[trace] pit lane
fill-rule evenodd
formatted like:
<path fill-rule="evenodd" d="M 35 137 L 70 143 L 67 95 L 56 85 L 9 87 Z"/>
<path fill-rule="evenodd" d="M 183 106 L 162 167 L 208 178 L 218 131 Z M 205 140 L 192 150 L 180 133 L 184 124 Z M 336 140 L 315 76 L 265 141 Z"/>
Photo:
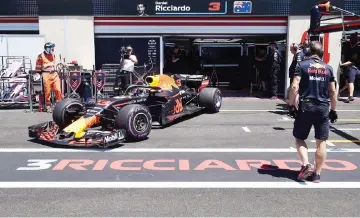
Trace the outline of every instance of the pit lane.
<path fill-rule="evenodd" d="M 125 143 L 106 152 L 83 149 L 72 151 L 68 149 L 38 144 L 28 140 L 26 127 L 51 118 L 50 114 L 41 113 L 27 114 L 22 111 L 0 111 L 0 138 L 2 142 L 0 151 L 1 173 L 0 180 L 4 186 L 15 187 L 19 181 L 25 187 L 31 186 L 31 182 L 42 182 L 42 187 L 53 183 L 52 188 L 64 186 L 62 190 L 52 189 L 0 189 L 0 194 L 4 200 L 0 204 L 4 215 L 13 216 L 27 215 L 38 216 L 64 215 L 71 210 L 73 215 L 124 216 L 169 216 L 173 215 L 200 216 L 292 216 L 294 211 L 303 216 L 356 216 L 359 212 L 356 201 L 347 201 L 343 199 L 358 199 L 360 189 L 342 189 L 338 191 L 332 188 L 355 188 L 345 182 L 359 183 L 359 155 L 358 150 L 360 133 L 359 128 L 360 108 L 358 103 L 348 104 L 338 103 L 339 122 L 333 125 L 333 130 L 330 134 L 333 146 L 328 147 L 334 151 L 328 154 L 328 159 L 334 161 L 327 164 L 333 169 L 325 169 L 322 176 L 322 182 L 314 189 L 303 188 L 315 188 L 309 183 L 301 183 L 295 180 L 298 156 L 290 147 L 295 147 L 292 135 L 292 121 L 284 119 L 285 115 L 281 108 L 282 101 L 224 99 L 223 111 L 214 115 L 202 115 L 185 120 L 164 129 L 153 129 L 148 140 L 138 143 Z M 109 190 L 101 189 L 83 189 L 69 190 L 76 187 L 75 181 L 86 183 L 96 182 L 98 186 L 110 187 L 109 183 L 118 183 L 123 182 L 128 185 L 122 188 L 134 187 L 136 182 L 145 182 L 144 187 L 149 187 L 151 182 L 159 183 L 161 187 L 178 182 L 189 185 L 198 182 L 204 183 L 203 189 L 119 189 L 121 184 Z M 60 161 L 77 159 L 95 161 L 85 167 L 89 170 L 75 170 L 67 165 L 61 170 L 52 170 Z M 20 167 L 27 167 L 29 159 L 56 159 L 51 167 L 43 170 L 16 170 Z M 239 167 L 235 160 L 262 160 L 271 164 L 260 171 L 253 163 L 249 171 Z M 114 161 L 136 159 L 144 161 L 139 163 L 127 163 L 127 167 L 140 167 L 140 170 L 126 170 L 112 169 L 110 166 Z M 225 186 L 225 182 L 234 182 L 246 189 L 207 189 L 206 181 L 218 182 L 216 187 Z M 144 167 L 144 163 L 155 160 L 174 160 L 167 163 L 157 163 L 156 166 L 175 168 L 175 170 L 150 170 Z M 197 170 L 205 160 L 217 160 L 213 165 L 220 165 L 219 169 L 209 168 Z M 255 152 L 218 152 L 224 149 L 261 149 Z M 108 160 L 103 170 L 92 170 L 99 160 Z M 179 160 L 189 160 L 189 170 L 179 170 Z M 149 152 L 155 149 L 178 149 L 176 152 Z M 311 200 L 318 200 L 316 206 L 309 205 L 308 199 L 302 195 L 311 196 Z M 127 149 L 149 149 L 142 152 L 120 152 Z M 251 189 L 261 182 L 264 188 L 268 184 L 268 189 Z M 20 199 L 23 204 L 15 207 L 13 198 Z M 310 148 L 314 147 L 312 133 L 308 141 Z M 264 202 L 273 202 L 275 198 L 276 204 L 270 207 Z M 215 152 L 203 152 L 210 148 L 219 149 Z M 349 208 L 345 211 L 339 210 L 336 205 Z M 179 149 L 191 149 L 181 154 Z M 49 210 L 52 206 L 56 201 L 56 209 Z M 100 203 L 102 210 L 93 206 Z M 275 152 L 266 152 L 266 149 L 275 149 Z M 313 151 L 309 156 L 313 162 Z M 77 209 L 81 203 L 82 211 Z M 197 148 L 202 152 L 193 152 Z M 327 187 L 320 184 L 332 184 Z M 43 209 L 34 205 L 43 205 Z M 339 170 L 350 166 L 347 170 Z M 285 165 L 280 164 L 286 159 Z M 28 196 L 37 196 L 35 199 Z M 120 209 L 123 213 L 117 214 Z"/>

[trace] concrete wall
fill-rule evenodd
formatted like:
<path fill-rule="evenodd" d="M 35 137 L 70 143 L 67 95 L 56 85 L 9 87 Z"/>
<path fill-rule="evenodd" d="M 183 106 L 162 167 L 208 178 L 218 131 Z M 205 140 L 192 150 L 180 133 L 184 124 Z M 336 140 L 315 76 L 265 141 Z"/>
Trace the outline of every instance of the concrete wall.
<path fill-rule="evenodd" d="M 288 46 L 287 51 L 287 65 L 286 69 L 288 69 L 290 65 L 292 61 L 293 56 L 289 50 L 291 43 L 300 43 L 306 36 L 306 32 L 310 25 L 310 16 L 288 16 L 288 33 L 287 42 Z M 323 35 L 324 41 L 324 61 L 333 67 L 334 71 L 337 75 L 337 79 L 339 80 L 339 65 L 341 58 L 341 44 L 342 32 L 337 32 Z M 341 23 L 341 19 L 333 19 L 335 20 L 330 20 L 323 23 L 322 25 L 326 24 L 335 23 Z M 290 84 L 290 80 L 288 78 L 288 70 L 287 71 L 287 82 L 285 87 L 288 88 Z M 323 19 L 330 18 L 325 16 Z"/>
<path fill-rule="evenodd" d="M 95 56 L 94 33 L 94 18 L 89 16 L 39 16 L 39 28 L 40 34 L 46 36 L 46 41 L 54 42 L 56 46 L 55 53 L 59 59 L 59 55 L 65 58 L 67 63 L 73 60 L 75 60 L 86 69 L 91 69 L 95 63 Z M 43 49 L 44 48 L 39 48 L 39 54 Z"/>

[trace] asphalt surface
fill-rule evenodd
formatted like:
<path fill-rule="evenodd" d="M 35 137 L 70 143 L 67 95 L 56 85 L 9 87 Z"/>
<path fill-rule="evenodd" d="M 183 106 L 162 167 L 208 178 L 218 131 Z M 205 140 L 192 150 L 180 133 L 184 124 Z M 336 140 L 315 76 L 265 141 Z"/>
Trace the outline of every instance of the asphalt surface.
<path fill-rule="evenodd" d="M 22 110 L 0 111 L 0 172 L 0 185 L 6 182 L 22 182 L 73 182 L 75 187 L 75 182 L 134 182 L 181 182 L 185 184 L 195 182 L 209 182 L 238 182 L 248 185 L 265 182 L 281 186 L 282 182 L 296 186 L 296 171 L 299 166 L 296 162 L 298 158 L 296 151 L 285 152 L 281 151 L 295 147 L 292 135 L 293 121 L 282 111 L 284 102 L 279 101 L 230 98 L 223 100 L 222 112 L 215 114 L 205 114 L 181 121 L 165 129 L 153 129 L 148 140 L 137 143 L 125 143 L 106 152 L 87 150 L 79 152 L 62 152 L 53 146 L 39 144 L 29 140 L 27 133 L 27 126 L 51 119 L 51 115 L 44 113 L 26 113 Z M 24 188 L 0 189 L 0 215 L 5 216 L 170 216 L 327 216 L 331 217 L 358 216 L 360 210 L 358 206 L 360 192 L 359 188 L 349 189 L 354 186 L 345 182 L 360 183 L 360 153 L 350 149 L 360 149 L 360 103 L 356 102 L 349 104 L 339 102 L 338 107 L 339 121 L 333 125 L 330 135 L 327 167 L 323 170 L 320 186 L 314 188 L 305 184 L 303 188 L 281 188 L 277 187 L 265 188 L 195 188 L 171 188 L 143 189 L 113 188 Z M 42 170 L 30 170 L 25 168 L 31 159 L 50 159 L 54 161 Z M 322 187 L 322 183 L 341 185 L 342 189 Z M 310 148 L 315 148 L 312 132 L 307 141 Z M 173 151 L 161 152 L 146 152 L 152 149 L 178 149 Z M 86 170 L 81 170 L 78 165 L 69 164 L 81 160 L 87 162 L 81 166 Z M 142 152 L 120 151 L 129 148 L 148 150 Z M 180 152 L 185 149 L 201 149 L 197 152 Z M 221 152 L 221 149 L 235 149 L 234 152 Z M 203 150 L 208 148 L 216 148 L 214 152 Z M 29 149 L 18 153 L 16 149 Z M 312 162 L 314 153 L 308 154 Z M 250 152 L 259 148 L 260 152 Z M 246 152 L 238 149 L 249 149 Z M 273 149 L 272 153 L 265 149 Z M 126 160 L 126 164 L 119 163 Z"/>

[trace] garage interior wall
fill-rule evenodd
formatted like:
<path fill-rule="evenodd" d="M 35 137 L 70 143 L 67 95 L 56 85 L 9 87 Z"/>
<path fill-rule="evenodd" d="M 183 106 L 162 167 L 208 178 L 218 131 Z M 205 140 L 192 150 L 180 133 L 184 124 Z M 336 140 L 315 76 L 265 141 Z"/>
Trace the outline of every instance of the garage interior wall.
<path fill-rule="evenodd" d="M 300 43 L 303 36 L 309 28 L 310 24 L 310 16 L 289 16 L 288 23 L 288 34 L 287 43 L 289 48 L 292 43 Z M 342 32 L 335 32 L 329 34 L 328 49 L 329 47 L 328 53 L 330 53 L 329 65 L 333 68 L 335 74 L 337 72 L 337 78 L 339 82 L 339 65 L 341 58 L 341 44 Z M 287 50 L 288 57 L 287 55 L 287 82 L 286 87 L 289 87 L 290 80 L 288 78 L 288 69 L 292 61 L 293 55 Z M 327 20 L 325 24 L 321 24 L 324 25 L 335 23 L 340 23 L 343 21 L 339 18 L 340 19 Z M 325 16 L 321 19 L 326 19 L 330 18 L 330 16 Z"/>
<path fill-rule="evenodd" d="M 39 30 L 40 34 L 46 36 L 46 41 L 54 42 L 56 46 L 55 53 L 57 56 L 57 61 L 59 61 L 59 54 L 68 63 L 73 60 L 75 60 L 86 69 L 92 69 L 95 62 L 94 28 L 94 18 L 91 16 L 39 16 Z"/>

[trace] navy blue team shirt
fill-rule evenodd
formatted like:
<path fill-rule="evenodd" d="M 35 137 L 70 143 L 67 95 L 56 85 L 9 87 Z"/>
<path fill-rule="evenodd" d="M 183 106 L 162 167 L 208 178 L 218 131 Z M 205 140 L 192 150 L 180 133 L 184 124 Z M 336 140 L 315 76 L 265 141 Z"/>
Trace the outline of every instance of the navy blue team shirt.
<path fill-rule="evenodd" d="M 315 99 L 320 102 L 327 103 L 330 101 L 329 96 L 329 92 L 328 90 L 330 82 L 334 82 L 335 80 L 332 67 L 328 65 L 318 58 L 310 57 L 309 59 L 299 62 L 296 67 L 294 76 L 298 76 L 302 78 L 299 85 L 299 91 L 300 99 Z"/>

